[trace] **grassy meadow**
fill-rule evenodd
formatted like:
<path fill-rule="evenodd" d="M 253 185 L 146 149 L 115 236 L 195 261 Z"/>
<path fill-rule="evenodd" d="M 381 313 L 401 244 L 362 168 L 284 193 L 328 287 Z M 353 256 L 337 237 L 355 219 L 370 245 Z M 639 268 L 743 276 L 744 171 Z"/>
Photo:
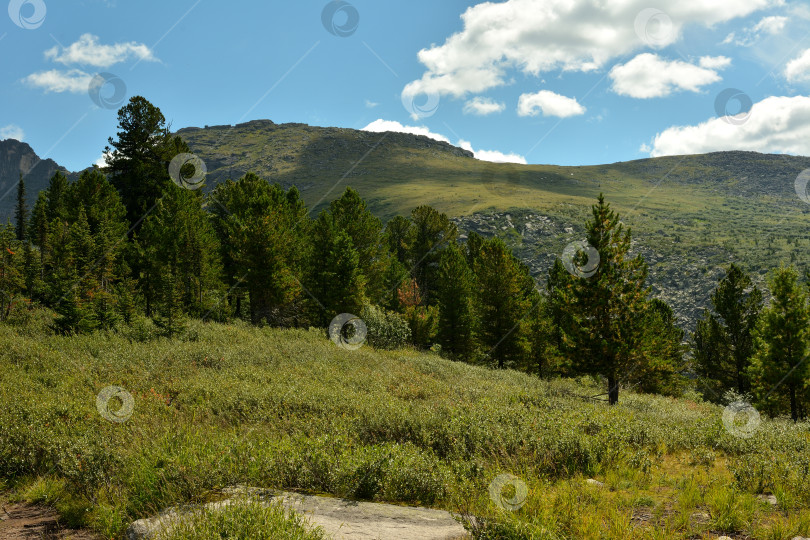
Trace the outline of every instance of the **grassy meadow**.
<path fill-rule="evenodd" d="M 740 429 L 723 423 L 723 408 L 691 398 L 677 399 L 623 392 L 618 407 L 590 398 L 602 393 L 603 385 L 589 379 L 546 381 L 510 370 L 496 371 L 410 350 L 340 349 L 319 330 L 284 330 L 229 324 L 192 322 L 182 340 L 159 339 L 148 322 L 120 332 L 65 337 L 47 331 L 48 315 L 38 312 L 25 325 L 0 327 L 0 477 L 3 499 L 53 504 L 70 524 L 87 526 L 107 538 L 122 538 L 129 523 L 172 505 L 216 500 L 220 489 L 237 484 L 447 509 L 465 516 L 475 538 L 589 539 L 648 539 L 713 538 L 722 533 L 738 538 L 781 539 L 810 535 L 810 430 L 807 425 L 763 418 L 750 437 L 739 436 Z M 200 517 L 199 527 L 221 527 L 226 521 L 235 532 L 255 522 L 278 528 L 278 538 L 318 538 L 302 530 L 297 517 L 250 507 L 240 514 Z M 133 397 L 133 408 L 115 422 L 104 419 L 97 408 L 97 395 L 110 384 L 124 388 Z M 512 474 L 518 481 L 490 495 L 492 481 L 501 474 Z M 777 506 L 757 499 L 761 494 L 774 494 Z"/>

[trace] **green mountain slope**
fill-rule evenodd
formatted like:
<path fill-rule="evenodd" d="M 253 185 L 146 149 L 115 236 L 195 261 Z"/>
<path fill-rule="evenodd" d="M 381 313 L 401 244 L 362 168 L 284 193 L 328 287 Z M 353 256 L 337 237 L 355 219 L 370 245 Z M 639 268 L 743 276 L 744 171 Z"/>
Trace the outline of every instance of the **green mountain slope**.
<path fill-rule="evenodd" d="M 684 327 L 692 328 L 726 263 L 737 260 L 761 281 L 767 271 L 782 262 L 806 266 L 810 259 L 810 206 L 799 199 L 794 190 L 795 177 L 810 166 L 810 158 L 745 152 L 725 152 L 688 156 L 673 156 L 602 165 L 574 167 L 539 165 L 492 164 L 474 159 L 469 152 L 429 138 L 395 133 L 371 133 L 348 129 L 314 127 L 303 124 L 275 124 L 266 119 L 233 126 L 182 129 L 178 132 L 208 165 L 209 185 L 251 171 L 286 186 L 297 185 L 314 214 L 349 185 L 358 190 L 382 219 L 410 212 L 416 205 L 429 204 L 454 217 L 463 230 L 503 236 L 540 278 L 567 244 L 583 237 L 583 224 L 598 193 L 602 191 L 634 232 L 635 246 L 651 263 L 651 282 L 656 293 L 670 302 Z"/>

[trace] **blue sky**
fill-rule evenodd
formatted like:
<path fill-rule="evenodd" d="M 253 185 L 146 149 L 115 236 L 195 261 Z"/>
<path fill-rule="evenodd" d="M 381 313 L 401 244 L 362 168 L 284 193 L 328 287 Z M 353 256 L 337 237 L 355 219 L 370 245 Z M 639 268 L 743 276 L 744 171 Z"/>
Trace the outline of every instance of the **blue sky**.
<path fill-rule="evenodd" d="M 683 0 L 664 2 L 637 0 L 516 0 L 482 4 L 452 0 L 326 2 L 177 0 L 125 2 L 121 0 L 10 0 L 7 16 L 0 13 L 0 78 L 0 138 L 22 138 L 40 154 L 76 171 L 97 161 L 116 126 L 116 109 L 122 99 L 141 94 L 160 107 L 174 128 L 235 123 L 256 119 L 375 130 L 389 129 L 422 132 L 474 150 L 478 158 L 572 165 L 606 163 L 660 155 L 739 149 L 810 155 L 810 5 L 793 0 Z"/>

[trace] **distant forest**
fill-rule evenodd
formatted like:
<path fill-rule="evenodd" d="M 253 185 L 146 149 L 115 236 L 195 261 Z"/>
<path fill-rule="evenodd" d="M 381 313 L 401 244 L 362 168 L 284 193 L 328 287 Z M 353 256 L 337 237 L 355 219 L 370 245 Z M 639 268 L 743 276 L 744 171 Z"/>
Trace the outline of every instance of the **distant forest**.
<path fill-rule="evenodd" d="M 316 216 L 311 216 L 295 186 L 287 190 L 253 174 L 221 183 L 204 195 L 201 169 L 184 140 L 171 134 L 161 110 L 139 95 L 118 111 L 118 130 L 105 149 L 106 167 L 85 170 L 74 183 L 58 171 L 28 211 L 24 176 L 20 178 L 14 222 L 0 228 L 0 321 L 23 325 L 33 311 L 52 310 L 54 332 L 74 334 L 148 325 L 167 338 L 182 338 L 189 318 L 217 321 L 243 319 L 256 325 L 326 328 L 336 321 L 347 342 L 357 337 L 379 348 L 411 347 L 430 349 L 455 360 L 526 371 L 542 377 L 593 375 L 605 378 L 606 394 L 588 397 L 618 403 L 620 387 L 671 395 L 697 390 L 713 402 L 745 397 L 773 415 L 789 413 L 794 420 L 805 418 L 810 388 L 810 311 L 807 272 L 783 267 L 774 271 L 769 282 L 772 303 L 764 307 L 763 295 L 740 268 L 731 264 L 712 297 L 712 305 L 689 338 L 676 326 L 671 308 L 647 287 L 647 264 L 641 256 L 629 257 L 631 234 L 601 195 L 594 204 L 583 242 L 573 244 L 551 268 L 545 286 L 538 288 L 528 269 L 499 238 L 486 239 L 473 233 L 462 244 L 455 225 L 442 213 L 424 204 L 383 224 L 350 186 Z"/>

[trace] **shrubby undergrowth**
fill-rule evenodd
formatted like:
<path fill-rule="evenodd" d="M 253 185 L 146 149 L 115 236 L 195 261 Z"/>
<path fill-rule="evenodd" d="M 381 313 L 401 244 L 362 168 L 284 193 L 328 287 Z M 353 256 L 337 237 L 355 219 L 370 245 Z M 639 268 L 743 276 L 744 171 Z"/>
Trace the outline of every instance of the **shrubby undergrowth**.
<path fill-rule="evenodd" d="M 669 526 L 674 539 L 708 531 L 743 531 L 755 537 L 772 526 L 809 534 L 806 506 L 810 503 L 807 475 L 810 464 L 810 432 L 806 424 L 764 419 L 750 439 L 732 435 L 722 422 L 722 407 L 703 402 L 625 392 L 623 401 L 613 407 L 589 397 L 600 393 L 602 383 L 588 378 L 545 380 L 510 370 L 494 371 L 407 349 L 385 352 L 366 346 L 354 351 L 339 348 L 318 330 L 285 330 L 189 321 L 186 341 L 103 332 L 64 338 L 0 325 L 0 402 L 0 476 L 16 497 L 49 501 L 73 522 L 88 525 L 107 536 L 120 537 L 129 522 L 175 504 L 210 501 L 221 487 L 238 484 L 326 493 L 361 499 L 437 506 L 476 516 L 475 531 L 482 538 L 599 538 L 600 524 L 616 529 L 606 537 L 654 537 Z M 502 472 L 512 473 L 528 484 L 528 499 L 522 509 L 508 514 L 489 500 L 488 484 Z M 96 395 L 108 385 L 119 385 L 134 397 L 133 415 L 122 424 L 105 420 L 96 408 Z M 754 494 L 776 494 L 782 515 L 758 504 Z M 599 490 L 582 484 L 585 478 L 596 477 L 607 486 Z M 650 506 L 652 518 L 638 522 L 641 507 Z M 711 519 L 696 522 L 689 516 L 705 511 Z"/>

